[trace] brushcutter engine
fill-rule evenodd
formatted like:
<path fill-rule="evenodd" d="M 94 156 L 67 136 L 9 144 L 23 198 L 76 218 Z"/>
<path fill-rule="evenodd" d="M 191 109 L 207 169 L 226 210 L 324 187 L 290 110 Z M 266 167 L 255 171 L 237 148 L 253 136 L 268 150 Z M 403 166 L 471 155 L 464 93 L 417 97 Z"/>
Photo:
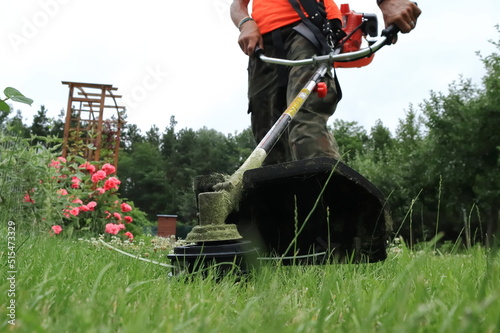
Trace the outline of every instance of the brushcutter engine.
<path fill-rule="evenodd" d="M 362 13 L 358 13 L 351 10 L 348 4 L 341 4 L 342 24 L 342 30 L 346 33 L 346 37 L 341 40 L 337 47 L 340 48 L 340 53 L 346 53 L 358 51 L 361 49 L 362 40 L 368 36 L 373 37 L 377 37 L 378 33 L 378 23 L 376 14 Z M 348 62 L 337 62 L 333 65 L 337 68 L 341 68 L 364 67 L 372 62 L 374 54 L 366 58 Z"/>

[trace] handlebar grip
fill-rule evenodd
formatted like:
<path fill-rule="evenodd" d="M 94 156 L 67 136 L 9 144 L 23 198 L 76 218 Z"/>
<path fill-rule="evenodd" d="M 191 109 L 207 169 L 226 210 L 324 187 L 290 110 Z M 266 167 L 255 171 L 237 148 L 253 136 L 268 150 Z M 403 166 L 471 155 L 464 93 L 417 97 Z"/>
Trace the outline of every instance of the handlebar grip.
<path fill-rule="evenodd" d="M 390 26 L 386 28 L 382 31 L 381 35 L 386 37 L 386 43 L 384 44 L 388 45 L 391 44 L 394 39 L 396 36 L 400 31 L 400 29 L 395 25 L 390 25 Z M 414 1 L 415 6 L 418 6 L 418 3 Z"/>
<path fill-rule="evenodd" d="M 260 58 L 260 56 L 264 54 L 264 50 L 262 49 L 258 46 L 256 46 L 254 52 L 254 56 L 258 58 Z"/>
<path fill-rule="evenodd" d="M 400 29 L 395 25 L 390 25 L 390 26 L 384 29 L 381 34 L 382 36 L 386 37 L 386 45 L 392 44 L 392 42 L 393 40 L 400 31 Z"/>

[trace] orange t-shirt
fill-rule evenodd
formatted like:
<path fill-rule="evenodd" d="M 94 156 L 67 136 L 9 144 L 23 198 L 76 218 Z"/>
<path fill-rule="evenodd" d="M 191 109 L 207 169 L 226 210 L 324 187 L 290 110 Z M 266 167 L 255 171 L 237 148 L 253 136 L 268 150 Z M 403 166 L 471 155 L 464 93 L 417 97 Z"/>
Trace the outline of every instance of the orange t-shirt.
<path fill-rule="evenodd" d="M 299 16 L 288 0 L 253 0 L 252 11 L 252 17 L 258 25 L 261 35 L 281 27 L 291 24 L 300 20 Z M 341 13 L 338 7 L 333 0 L 324 0 L 328 19 L 342 19 Z"/>

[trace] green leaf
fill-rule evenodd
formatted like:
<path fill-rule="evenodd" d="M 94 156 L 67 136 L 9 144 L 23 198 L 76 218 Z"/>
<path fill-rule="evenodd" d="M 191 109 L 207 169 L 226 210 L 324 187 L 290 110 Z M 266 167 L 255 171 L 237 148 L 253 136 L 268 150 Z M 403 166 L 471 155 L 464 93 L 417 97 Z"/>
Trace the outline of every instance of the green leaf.
<path fill-rule="evenodd" d="M 10 106 L 4 101 L 0 100 L 0 111 L 6 112 L 10 112 Z"/>
<path fill-rule="evenodd" d="M 5 96 L 13 101 L 14 101 L 30 105 L 30 107 L 33 102 L 33 100 L 24 96 L 23 94 L 16 89 L 11 87 L 7 87 L 4 91 Z"/>
<path fill-rule="evenodd" d="M 11 98 L 14 96 L 25 96 L 16 89 L 11 87 L 7 87 L 6 89 L 5 87 L 4 93 L 6 97 Z"/>
<path fill-rule="evenodd" d="M 15 96 L 11 97 L 11 100 L 14 101 L 30 105 L 30 107 L 33 102 L 33 100 L 29 98 L 22 96 Z"/>

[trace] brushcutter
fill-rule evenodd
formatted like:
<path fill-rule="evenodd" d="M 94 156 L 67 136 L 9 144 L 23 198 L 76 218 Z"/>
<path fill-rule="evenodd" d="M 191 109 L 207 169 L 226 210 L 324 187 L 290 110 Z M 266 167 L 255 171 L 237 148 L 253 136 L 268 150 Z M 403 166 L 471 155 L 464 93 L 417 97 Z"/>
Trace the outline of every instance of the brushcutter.
<path fill-rule="evenodd" d="M 291 60 L 267 57 L 261 50 L 257 50 L 256 55 L 264 62 L 280 65 L 295 66 L 314 65 L 317 69 L 302 89 L 250 155 L 234 174 L 224 179 L 217 176 L 209 176 L 195 180 L 199 217 L 199 225 L 195 226 L 185 239 L 193 245 L 176 247 L 173 254 L 167 255 L 172 262 L 179 267 L 179 271 L 186 271 L 191 272 L 203 267 L 218 265 L 227 271 L 235 267 L 239 270 L 245 272 L 250 262 L 249 258 L 257 258 L 258 249 L 249 241 L 243 240 L 236 224 L 228 222 L 228 217 L 239 210 L 242 196 L 244 191 L 244 174 L 251 170 L 261 169 L 264 160 L 268 154 L 311 93 L 317 92 L 320 97 L 326 95 L 326 86 L 322 81 L 328 70 L 337 63 L 345 63 L 369 57 L 386 45 L 391 44 L 399 30 L 396 26 L 391 26 L 382 31 L 381 37 L 364 48 L 353 52 L 342 53 L 334 49 L 330 54 L 299 60 Z M 344 174 L 352 178 L 358 178 L 353 182 L 359 185 L 361 179 L 367 182 L 368 193 L 378 193 L 369 182 L 343 164 Z M 331 170 L 334 166 L 342 163 L 327 161 L 327 169 Z M 306 169 L 310 168 L 301 161 L 297 161 L 303 164 Z"/>

